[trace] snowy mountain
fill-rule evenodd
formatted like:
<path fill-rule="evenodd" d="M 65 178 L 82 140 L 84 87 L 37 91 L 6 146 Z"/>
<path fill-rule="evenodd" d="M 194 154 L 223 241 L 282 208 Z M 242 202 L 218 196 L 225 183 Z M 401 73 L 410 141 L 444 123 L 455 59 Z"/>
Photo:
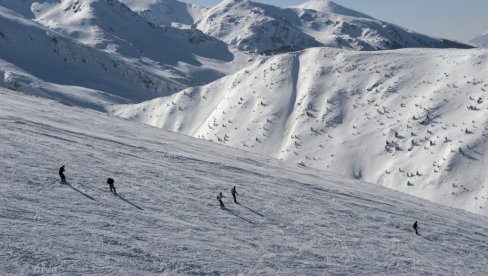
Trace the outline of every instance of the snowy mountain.
<path fill-rule="evenodd" d="M 472 43 L 476 45 L 483 46 L 488 46 L 488 32 L 484 33 L 470 41 Z"/>
<path fill-rule="evenodd" d="M 149 24 L 139 16 L 117 1 L 101 0 L 87 0 L 83 1 L 67 0 L 60 2 L 55 1 L 39 3 L 33 1 L 15 2 L 0 2 L 11 9 L 0 6 L 0 48 L 0 58 L 12 65 L 9 70 L 15 67 L 18 69 L 3 81 L 8 87 L 15 81 L 17 88 L 33 86 L 26 79 L 39 79 L 48 83 L 74 86 L 102 91 L 132 102 L 150 99 L 173 93 L 189 86 L 204 84 L 219 78 L 229 70 L 224 65 L 236 58 L 229 51 L 227 45 L 204 34 L 197 30 L 182 30 L 170 27 L 162 28 Z M 12 75 L 25 75 L 22 80 L 14 81 Z M 33 11 L 29 14 L 26 7 Z M 1 67 L 2 72 L 8 70 Z M 22 12 L 23 16 L 15 12 Z"/>
<path fill-rule="evenodd" d="M 488 154 L 488 49 L 452 50 L 407 49 L 392 51 L 367 52 L 347 51 L 330 48 L 315 48 L 300 52 L 278 55 L 204 86 L 186 89 L 174 95 L 135 105 L 128 105 L 112 108 L 113 114 L 172 131 L 281 159 L 292 161 L 299 166 L 331 171 L 352 178 L 361 179 L 444 204 L 488 215 L 488 180 L 485 167 Z"/>
<path fill-rule="evenodd" d="M 84 43 L 109 52 L 114 52 L 125 58 L 132 58 L 170 65 L 177 65 L 177 63 L 184 63 L 189 67 L 194 68 L 185 73 L 191 80 L 206 73 L 200 71 L 202 64 L 195 56 L 208 59 L 231 61 L 234 56 L 227 50 L 227 45 L 208 36 L 195 29 L 185 30 L 169 27 L 157 27 L 148 23 L 120 2 L 111 0 L 85 0 L 81 3 L 77 0 L 66 0 L 61 3 L 50 5 L 44 9 L 39 9 L 36 17 L 37 21 L 53 29 L 66 34 Z M 191 74 L 194 70 L 198 74 Z M 220 76 L 216 75 L 214 79 Z"/>
<path fill-rule="evenodd" d="M 148 21 L 158 26 L 162 25 L 167 26 L 172 26 L 180 28 L 188 28 L 205 12 L 210 8 L 199 6 L 194 4 L 186 3 L 174 0 L 119 0 L 125 4 L 133 11 L 138 13 Z"/>
<path fill-rule="evenodd" d="M 185 88 L 209 83 L 227 74 L 235 72 L 248 65 L 250 61 L 264 58 L 239 51 L 195 28 L 199 26 L 205 31 L 235 46 L 240 50 L 270 54 L 277 52 L 297 50 L 322 45 L 329 35 L 320 36 L 316 33 L 324 33 L 320 26 L 315 33 L 301 22 L 307 17 L 299 16 L 300 12 L 320 14 L 315 21 L 320 25 L 326 14 L 358 20 L 371 20 L 366 16 L 341 7 L 330 2 L 317 1 L 308 3 L 293 9 L 284 9 L 246 1 L 226 1 L 206 12 L 196 26 L 187 26 L 207 9 L 193 5 L 171 0 L 149 1 L 124 1 L 132 10 L 121 2 L 112 0 L 24 0 L 20 1 L 0 0 L 0 22 L 2 26 L 0 33 L 0 61 L 4 78 L 1 86 L 74 104 L 103 110 L 109 104 L 132 103 L 172 94 Z M 236 14 L 243 17 L 231 26 L 222 22 L 228 19 L 232 21 Z M 338 40 L 334 37 L 332 45 L 344 47 Z M 244 32 L 240 40 L 233 37 L 240 31 Z M 183 29 L 168 26 L 174 24 L 187 28 Z M 161 16 L 163 10 L 171 15 Z M 214 22 L 209 25 L 202 22 Z"/>
<path fill-rule="evenodd" d="M 209 10 L 195 23 L 197 28 L 214 37 L 218 38 L 240 50 L 249 52 L 266 53 L 288 52 L 318 46 L 326 46 L 360 50 L 373 50 L 405 48 L 469 48 L 470 46 L 447 40 L 434 38 L 412 32 L 400 27 L 374 19 L 366 15 L 347 9 L 329 1 L 321 0 L 314 0 L 295 7 L 283 8 L 257 3 L 246 0 L 225 0 L 218 5 Z"/>
<path fill-rule="evenodd" d="M 288 52 L 313 47 L 322 46 L 314 38 L 304 33 L 289 22 L 288 18 L 282 15 L 285 11 L 273 6 L 256 3 L 245 0 L 224 0 L 204 14 L 195 24 L 198 29 L 211 36 L 218 38 L 239 50 L 248 52 L 263 53 Z"/>
<path fill-rule="evenodd" d="M 305 168 L 291 167 L 282 162 L 116 118 L 92 110 L 66 106 L 53 101 L 25 95 L 0 88 L 0 137 L 1 141 L 0 180 L 2 209 L 0 217 L 0 274 L 5 275 L 319 275 L 329 274 L 334 275 L 487 275 L 488 218 L 431 203 L 365 182 L 345 180 L 339 176 Z M 68 184 L 60 185 L 56 171 L 64 163 Z M 111 195 L 105 182 L 108 177 L 114 177 L 118 196 Z M 237 186 L 239 205 L 233 203 L 228 192 L 233 185 Z M 227 209 L 220 209 L 215 197 L 222 190 Z M 418 220 L 420 236 L 413 234 L 412 223 Z"/>

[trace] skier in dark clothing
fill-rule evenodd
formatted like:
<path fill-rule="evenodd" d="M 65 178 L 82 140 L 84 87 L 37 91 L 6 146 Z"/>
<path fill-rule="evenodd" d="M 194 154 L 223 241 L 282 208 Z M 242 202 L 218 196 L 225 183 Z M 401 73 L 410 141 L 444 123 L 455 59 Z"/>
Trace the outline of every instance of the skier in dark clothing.
<path fill-rule="evenodd" d="M 221 208 L 225 208 L 225 206 L 223 202 L 222 203 L 222 198 L 226 198 L 225 197 L 222 193 L 221 191 L 217 197 L 218 201 L 219 201 L 220 205 Z"/>
<path fill-rule="evenodd" d="M 65 168 L 64 164 L 63 166 L 59 168 L 59 175 L 61 179 L 61 183 L 66 183 L 66 179 L 64 174 Z"/>
<path fill-rule="evenodd" d="M 108 183 L 110 187 L 110 191 L 115 194 L 117 194 L 116 190 L 114 186 L 114 180 L 112 178 L 108 178 L 107 181 L 107 185 Z"/>
<path fill-rule="evenodd" d="M 418 233 L 418 225 L 416 220 L 415 223 L 414 222 L 413 227 L 417 235 L 421 235 Z"/>
<path fill-rule="evenodd" d="M 235 186 L 231 189 L 231 193 L 233 197 L 235 203 L 238 204 L 237 200 L 236 199 L 237 191 L 236 193 L 236 188 Z"/>

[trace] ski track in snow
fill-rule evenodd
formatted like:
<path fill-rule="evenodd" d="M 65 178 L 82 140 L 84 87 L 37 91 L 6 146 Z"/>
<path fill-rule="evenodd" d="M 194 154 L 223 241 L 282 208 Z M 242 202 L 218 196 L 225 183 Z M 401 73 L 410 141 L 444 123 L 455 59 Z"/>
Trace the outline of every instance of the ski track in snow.
<path fill-rule="evenodd" d="M 243 274 L 252 275 L 367 275 L 390 274 L 482 275 L 488 273 L 488 218 L 445 207 L 364 182 L 343 180 L 340 176 L 311 169 L 297 168 L 279 161 L 112 117 L 96 111 L 66 106 L 56 102 L 0 89 L 0 137 L 1 141 L 0 178 L 2 207 L 0 211 L 0 274 L 69 274 L 130 275 L 168 274 L 227 275 Z M 105 181 L 108 176 L 114 178 L 119 197 L 111 195 Z M 64 163 L 68 184 L 60 185 L 56 171 Z M 216 197 L 219 191 L 224 191 L 226 210 L 219 209 Z M 237 185 L 239 205 L 231 203 L 230 187 Z M 414 235 L 411 226 L 415 220 L 419 221 L 421 237 Z"/>

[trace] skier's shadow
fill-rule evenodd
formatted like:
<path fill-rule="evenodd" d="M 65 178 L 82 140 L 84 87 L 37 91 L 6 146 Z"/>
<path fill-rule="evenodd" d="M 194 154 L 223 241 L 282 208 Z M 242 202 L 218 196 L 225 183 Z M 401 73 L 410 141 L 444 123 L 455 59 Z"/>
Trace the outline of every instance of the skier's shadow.
<path fill-rule="evenodd" d="M 244 205 L 240 203 L 236 203 L 239 205 L 245 208 L 253 213 L 262 217 L 266 217 L 264 215 Z"/>
<path fill-rule="evenodd" d="M 465 152 L 464 156 L 471 160 L 475 161 L 479 161 L 479 159 L 473 156 L 466 153 Z"/>
<path fill-rule="evenodd" d="M 117 194 L 117 198 L 118 197 L 122 200 L 126 202 L 136 208 L 140 210 L 144 210 L 144 209 L 140 207 L 128 200 L 124 198 L 124 197 L 119 194 Z"/>
<path fill-rule="evenodd" d="M 76 191 L 84 196 L 89 199 L 93 201 L 96 201 L 96 199 L 89 195 L 72 186 L 69 182 L 65 182 L 65 185 Z"/>
<path fill-rule="evenodd" d="M 254 224 L 255 224 L 255 223 L 243 217 L 231 210 L 226 208 L 222 208 L 231 214 L 249 223 Z"/>

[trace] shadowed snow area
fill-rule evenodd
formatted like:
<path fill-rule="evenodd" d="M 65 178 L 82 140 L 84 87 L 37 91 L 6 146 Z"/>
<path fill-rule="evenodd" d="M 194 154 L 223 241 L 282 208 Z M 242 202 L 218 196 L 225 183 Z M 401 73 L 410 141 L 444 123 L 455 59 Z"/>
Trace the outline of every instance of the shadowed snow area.
<path fill-rule="evenodd" d="M 235 58 L 227 45 L 196 30 L 182 30 L 170 27 L 158 27 L 147 22 L 118 1 L 103 0 L 75 1 L 46 1 L 41 4 L 31 0 L 24 2 L 0 0 L 0 71 L 11 71 L 2 65 L 8 63 L 15 65 L 16 69 L 13 73 L 20 71 L 29 76 L 18 79 L 14 76 L 0 80 L 0 87 L 3 82 L 15 84 L 15 89 L 24 91 L 24 87 L 34 86 L 38 87 L 39 79 L 54 86 L 76 86 L 92 90 L 93 94 L 100 94 L 116 99 L 104 101 L 110 103 L 137 102 L 171 94 L 187 87 L 207 83 L 221 77 L 223 73 L 217 67 L 228 69 L 226 65 Z M 54 98 L 46 87 L 43 96 Z M 29 7 L 36 13 L 28 12 Z M 79 100 L 70 102 L 77 105 Z M 63 94 L 56 90 L 54 94 Z M 68 98 L 73 95 L 63 95 Z"/>
<path fill-rule="evenodd" d="M 361 181 L 343 180 L 340 176 L 305 168 L 296 168 L 276 160 L 112 117 L 96 111 L 63 105 L 57 102 L 0 89 L 0 137 L 1 141 L 0 180 L 2 208 L 0 214 L 0 274 L 84 274 L 113 275 L 189 274 L 308 275 L 448 274 L 483 275 L 488 273 L 488 218 L 445 207 Z M 108 176 L 114 178 L 119 196 L 112 196 L 105 182 Z M 57 169 L 65 164 L 68 184 L 59 184 Z M 237 185 L 239 205 L 231 203 L 229 189 Z M 219 191 L 224 192 L 227 209 L 220 209 L 216 197 Z M 419 220 L 421 237 L 413 234 L 412 223 Z"/>

